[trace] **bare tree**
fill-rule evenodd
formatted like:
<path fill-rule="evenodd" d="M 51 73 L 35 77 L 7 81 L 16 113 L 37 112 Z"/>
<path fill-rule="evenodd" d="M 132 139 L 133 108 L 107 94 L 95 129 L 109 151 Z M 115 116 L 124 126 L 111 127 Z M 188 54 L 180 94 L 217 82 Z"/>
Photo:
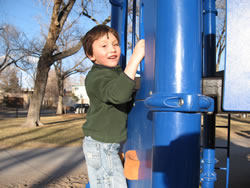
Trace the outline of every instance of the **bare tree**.
<path fill-rule="evenodd" d="M 2 24 L 0 27 L 0 73 L 6 69 L 8 67 L 13 64 L 21 68 L 22 68 L 26 69 L 28 64 L 23 62 L 22 60 L 24 59 L 25 55 L 23 49 L 26 43 L 27 39 L 24 34 L 24 33 L 19 32 L 14 26 L 7 24 Z"/>
<path fill-rule="evenodd" d="M 66 3 L 62 0 L 54 0 L 54 3 L 52 15 L 48 33 L 47 38 L 40 57 L 38 62 L 34 90 L 31 100 L 26 121 L 24 125 L 28 127 L 33 127 L 41 125 L 40 118 L 40 113 L 41 105 L 43 100 L 49 71 L 51 66 L 54 62 L 74 54 L 82 47 L 80 42 L 74 47 L 65 51 L 60 53 L 56 53 L 56 42 L 69 15 L 75 3 L 75 0 L 70 0 Z"/>

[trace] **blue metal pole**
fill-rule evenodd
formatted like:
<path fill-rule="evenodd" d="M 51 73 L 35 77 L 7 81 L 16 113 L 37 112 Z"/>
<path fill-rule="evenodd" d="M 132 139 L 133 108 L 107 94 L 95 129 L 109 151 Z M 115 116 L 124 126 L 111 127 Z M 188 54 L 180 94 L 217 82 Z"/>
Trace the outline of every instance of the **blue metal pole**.
<path fill-rule="evenodd" d="M 139 28 L 139 35 L 140 39 L 145 39 L 144 28 L 144 5 L 142 2 L 140 5 L 140 9 L 139 24 L 140 27 Z M 144 66 L 145 60 L 143 59 L 140 65 L 140 69 L 141 77 L 144 72 Z"/>
<path fill-rule="evenodd" d="M 111 27 L 115 29 L 120 35 L 122 28 L 122 23 L 121 25 L 122 17 L 122 2 L 124 1 L 120 0 L 110 0 L 111 6 L 112 4 L 111 9 Z"/>
<path fill-rule="evenodd" d="M 126 66 L 126 60 L 127 42 L 127 12 L 128 4 L 127 0 L 110 0 L 111 6 L 112 4 L 111 13 L 111 27 L 115 29 L 119 34 L 120 38 L 121 54 L 121 58 L 119 63 L 123 70 Z"/>
<path fill-rule="evenodd" d="M 204 24 L 204 51 L 203 74 L 204 77 L 214 77 L 216 72 L 216 14 L 217 14 L 215 6 L 215 0 L 203 0 Z M 215 156 L 215 143 L 216 109 L 213 114 L 204 114 L 204 119 L 203 123 L 204 127 L 203 136 L 203 153 L 202 168 L 201 179 L 203 188 L 213 188 L 216 180 L 216 174 L 214 170 L 215 164 L 216 163 Z M 214 100 L 217 100 L 216 96 Z"/>
<path fill-rule="evenodd" d="M 136 0 L 133 0 L 133 10 L 132 25 L 132 51 L 134 49 L 136 41 Z"/>
<path fill-rule="evenodd" d="M 90 184 L 88 182 L 85 187 L 86 188 L 90 188 Z"/>
<path fill-rule="evenodd" d="M 203 5 L 204 9 L 204 56 L 203 73 L 203 76 L 207 77 L 215 76 L 216 70 L 216 18 L 217 12 L 215 6 L 215 0 L 203 0 L 204 1 Z"/>
<path fill-rule="evenodd" d="M 204 149 L 203 152 L 203 157 L 202 161 L 203 167 L 203 172 L 201 174 L 202 187 L 209 188 L 215 187 L 214 186 L 214 182 L 216 179 L 216 173 L 214 172 L 215 162 L 216 164 L 215 155 L 215 150 L 209 149 Z"/>
<path fill-rule="evenodd" d="M 231 122 L 231 114 L 228 114 L 228 128 L 227 143 L 227 160 L 226 175 L 226 188 L 230 187 L 229 186 L 229 178 L 230 162 L 230 138 Z"/>
<path fill-rule="evenodd" d="M 141 39 L 145 39 L 144 28 L 144 3 L 140 3 L 140 7 L 139 22 L 139 38 Z M 140 74 L 141 77 L 143 77 L 144 71 L 144 62 L 145 64 L 144 58 L 140 64 L 140 70 L 136 72 L 139 74 Z M 135 22 L 135 19 L 134 20 Z"/>
<path fill-rule="evenodd" d="M 201 93 L 202 60 L 201 11 L 201 1 L 191 0 L 188 1 L 184 0 L 173 1 L 157 0 L 157 7 L 156 38 L 155 44 L 156 46 L 155 57 L 155 88 L 151 96 L 144 102 L 153 112 L 153 141 L 152 188 L 178 188 L 176 187 L 194 188 L 199 187 L 199 180 L 200 168 L 199 164 L 200 154 L 200 126 L 201 118 L 200 109 L 203 105 L 207 106 L 206 99 L 198 100 Z"/>

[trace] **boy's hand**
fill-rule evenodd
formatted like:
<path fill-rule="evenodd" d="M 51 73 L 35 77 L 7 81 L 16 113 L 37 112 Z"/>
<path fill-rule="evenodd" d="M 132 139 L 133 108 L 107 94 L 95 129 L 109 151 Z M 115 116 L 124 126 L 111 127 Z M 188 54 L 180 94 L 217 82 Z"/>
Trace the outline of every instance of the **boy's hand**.
<path fill-rule="evenodd" d="M 145 55 L 145 41 L 146 40 L 142 39 L 138 41 L 134 49 L 132 56 L 134 56 L 137 60 L 139 64 L 144 57 Z"/>
<path fill-rule="evenodd" d="M 134 80 L 136 73 L 138 67 L 143 58 L 144 58 L 145 54 L 145 40 L 141 39 L 143 40 L 138 41 L 135 47 L 132 55 L 124 71 L 130 78 Z"/>

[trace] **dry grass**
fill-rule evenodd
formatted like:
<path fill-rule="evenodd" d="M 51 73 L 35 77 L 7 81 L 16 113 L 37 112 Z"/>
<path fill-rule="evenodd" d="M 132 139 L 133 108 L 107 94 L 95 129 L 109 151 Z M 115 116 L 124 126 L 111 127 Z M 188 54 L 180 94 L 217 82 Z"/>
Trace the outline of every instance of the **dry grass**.
<path fill-rule="evenodd" d="M 49 147 L 72 146 L 80 146 L 83 138 L 82 126 L 85 121 L 85 115 L 81 114 L 69 114 L 65 115 L 46 117 L 41 117 L 41 120 L 44 124 L 44 126 L 32 128 L 27 128 L 20 126 L 25 122 L 26 118 L 11 118 L 0 120 L 0 148 L 3 149 L 31 148 L 42 147 Z"/>
<path fill-rule="evenodd" d="M 85 115 L 81 114 L 68 114 L 64 115 L 45 117 L 41 117 L 41 121 L 45 124 L 41 127 L 27 128 L 20 126 L 25 122 L 26 118 L 12 118 L 4 119 L 0 120 L 0 149 L 32 148 L 45 147 L 75 146 L 80 146 L 82 141 L 83 135 L 82 126 L 85 121 Z M 231 126 L 231 134 L 232 142 L 236 142 L 241 145 L 245 147 L 250 147 L 249 143 L 250 123 L 250 118 L 243 119 L 232 117 Z M 227 130 L 225 129 L 216 129 L 216 137 L 221 139 L 226 140 Z M 227 117 L 217 117 L 217 125 L 227 125 Z"/>

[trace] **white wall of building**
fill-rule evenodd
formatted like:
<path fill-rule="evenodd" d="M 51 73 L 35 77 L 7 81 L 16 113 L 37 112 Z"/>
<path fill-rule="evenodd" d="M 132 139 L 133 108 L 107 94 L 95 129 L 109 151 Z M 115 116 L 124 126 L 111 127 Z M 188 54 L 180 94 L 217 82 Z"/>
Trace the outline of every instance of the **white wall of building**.
<path fill-rule="evenodd" d="M 72 93 L 76 96 L 78 97 L 79 101 L 77 101 L 77 103 L 82 104 L 89 104 L 89 99 L 87 94 L 86 89 L 84 85 L 72 85 Z"/>

